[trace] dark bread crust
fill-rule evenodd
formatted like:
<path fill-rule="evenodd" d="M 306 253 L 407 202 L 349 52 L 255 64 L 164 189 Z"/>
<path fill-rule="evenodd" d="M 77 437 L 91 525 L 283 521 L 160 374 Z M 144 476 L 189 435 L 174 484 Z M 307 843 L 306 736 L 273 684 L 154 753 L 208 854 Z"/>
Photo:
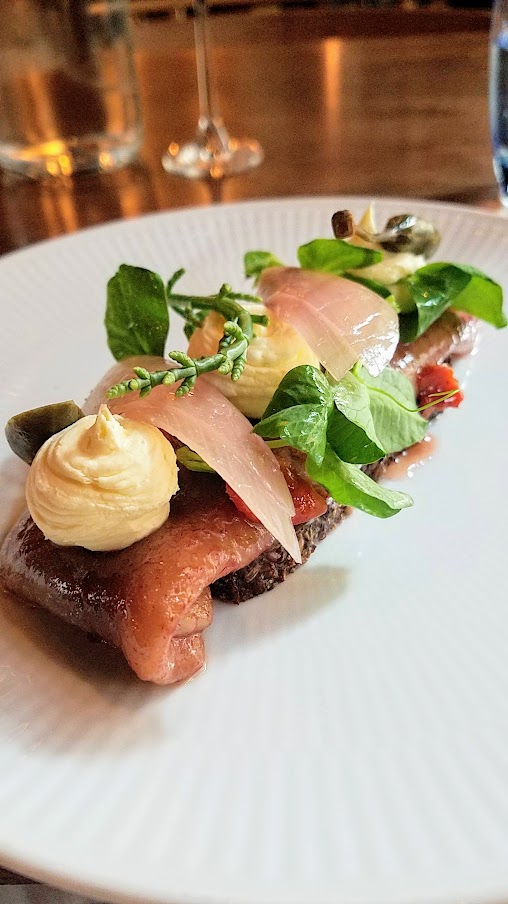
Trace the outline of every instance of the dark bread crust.
<path fill-rule="evenodd" d="M 275 543 L 272 547 L 245 567 L 229 574 L 215 582 L 211 586 L 212 597 L 223 601 L 238 604 L 268 591 L 285 580 L 288 575 L 300 567 L 279 543 Z M 327 511 L 318 518 L 295 527 L 302 556 L 302 565 L 306 562 L 322 540 L 353 510 L 328 498 Z M 378 481 L 396 456 L 390 455 L 379 461 L 361 468 L 373 479 Z"/>

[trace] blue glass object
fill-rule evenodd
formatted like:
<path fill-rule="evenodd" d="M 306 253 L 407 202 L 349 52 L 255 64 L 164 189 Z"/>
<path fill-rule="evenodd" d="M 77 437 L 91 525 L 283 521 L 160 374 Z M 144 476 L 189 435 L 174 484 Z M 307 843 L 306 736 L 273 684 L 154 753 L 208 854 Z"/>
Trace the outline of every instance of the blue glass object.
<path fill-rule="evenodd" d="M 493 9 L 490 46 L 490 116 L 494 171 L 500 188 L 500 199 L 504 205 L 508 207 L 508 0 L 497 0 Z"/>

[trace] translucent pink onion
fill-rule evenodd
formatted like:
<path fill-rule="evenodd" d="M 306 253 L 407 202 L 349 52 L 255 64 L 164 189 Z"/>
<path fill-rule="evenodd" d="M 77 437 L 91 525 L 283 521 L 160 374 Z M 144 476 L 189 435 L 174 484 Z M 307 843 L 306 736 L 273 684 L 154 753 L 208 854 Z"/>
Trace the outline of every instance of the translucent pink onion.
<path fill-rule="evenodd" d="M 262 273 L 258 291 L 266 305 L 279 317 L 293 326 L 307 342 L 325 367 L 335 379 L 341 379 L 358 359 L 372 375 L 378 375 L 391 360 L 399 340 L 398 318 L 395 309 L 380 296 L 364 286 L 342 277 L 296 268 L 272 267 Z"/>

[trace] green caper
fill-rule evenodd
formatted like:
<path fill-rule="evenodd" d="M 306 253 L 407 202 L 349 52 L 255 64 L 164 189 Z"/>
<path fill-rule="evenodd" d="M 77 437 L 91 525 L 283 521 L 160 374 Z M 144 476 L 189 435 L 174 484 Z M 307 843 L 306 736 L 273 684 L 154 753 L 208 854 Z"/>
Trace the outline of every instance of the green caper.
<path fill-rule="evenodd" d="M 404 214 L 390 218 L 387 222 L 384 230 L 378 237 L 377 241 L 386 250 L 394 252 L 410 252 L 416 255 L 423 255 L 428 258 L 434 253 L 440 242 L 440 235 L 438 230 L 430 223 L 411 214 Z"/>
<path fill-rule="evenodd" d="M 85 416 L 75 402 L 69 400 L 25 411 L 11 417 L 5 428 L 6 439 L 13 452 L 26 463 L 31 464 L 37 452 L 47 439 Z"/>

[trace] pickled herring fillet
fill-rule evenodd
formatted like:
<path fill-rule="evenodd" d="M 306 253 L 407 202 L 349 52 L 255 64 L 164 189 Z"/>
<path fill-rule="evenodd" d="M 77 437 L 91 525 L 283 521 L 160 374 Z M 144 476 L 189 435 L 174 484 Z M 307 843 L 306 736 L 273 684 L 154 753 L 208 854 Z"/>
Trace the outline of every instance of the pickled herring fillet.
<path fill-rule="evenodd" d="M 170 517 L 158 531 L 119 552 L 95 553 L 76 547 L 60 547 L 45 539 L 27 513 L 11 530 L 0 551 L 0 572 L 6 588 L 31 603 L 39 604 L 65 620 L 99 636 L 120 649 L 139 678 L 163 685 L 189 678 L 204 664 L 204 646 L 200 631 L 211 621 L 211 601 L 209 585 L 221 577 L 246 565 L 273 545 L 273 537 L 261 526 L 248 523 L 226 496 L 222 482 L 214 475 L 181 473 L 181 491 L 173 498 Z"/>
<path fill-rule="evenodd" d="M 194 634 L 200 634 L 212 623 L 213 617 L 213 605 L 211 596 L 205 589 L 181 619 L 176 628 L 174 638 L 184 637 L 188 637 Z"/>
<path fill-rule="evenodd" d="M 378 375 L 391 360 L 399 340 L 398 316 L 393 307 L 384 299 L 363 285 L 339 276 L 292 267 L 270 267 L 261 274 L 258 290 L 266 306 L 291 325 L 299 332 L 335 379 L 341 379 L 358 359 L 373 376 Z"/>
<path fill-rule="evenodd" d="M 414 341 L 408 344 L 400 343 L 395 353 L 392 363 L 393 367 L 404 372 L 411 381 L 415 383 L 419 369 L 427 363 L 440 364 L 446 361 L 471 354 L 476 344 L 478 332 L 478 322 L 475 318 L 448 310 L 424 333 Z"/>

